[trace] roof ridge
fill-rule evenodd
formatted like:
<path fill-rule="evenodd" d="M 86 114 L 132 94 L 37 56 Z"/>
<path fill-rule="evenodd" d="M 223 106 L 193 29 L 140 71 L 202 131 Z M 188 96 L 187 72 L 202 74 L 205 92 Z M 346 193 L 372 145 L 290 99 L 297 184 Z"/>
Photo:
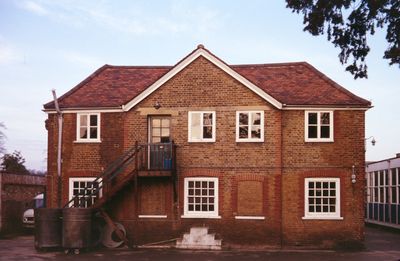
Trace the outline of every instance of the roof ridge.
<path fill-rule="evenodd" d="M 303 65 L 305 66 L 317 74 L 317 76 L 329 84 L 333 87 L 345 94 L 363 103 L 365 103 L 370 106 L 371 104 L 371 102 L 358 96 L 337 83 L 326 75 L 320 71 L 310 64 L 306 62 L 305 61 Z"/>
<path fill-rule="evenodd" d="M 239 64 L 229 65 L 232 67 L 253 67 L 251 66 L 257 67 L 268 66 L 273 67 L 286 66 L 303 65 L 307 63 L 308 62 L 302 61 L 298 62 L 285 62 L 273 63 L 269 63 L 251 64 Z"/>
<path fill-rule="evenodd" d="M 62 101 L 62 100 L 71 95 L 83 86 L 89 82 L 103 71 L 111 66 L 107 64 L 106 64 L 99 68 L 86 78 L 70 90 L 61 96 L 57 98 L 58 102 Z M 54 104 L 54 101 L 51 101 L 43 105 L 45 109 Z"/>
<path fill-rule="evenodd" d="M 160 68 L 164 69 L 168 69 L 172 67 L 171 65 L 108 65 L 109 68 L 124 68 L 128 69 L 132 68 L 133 69 L 141 69 L 139 68 L 148 69 L 160 69 Z"/>

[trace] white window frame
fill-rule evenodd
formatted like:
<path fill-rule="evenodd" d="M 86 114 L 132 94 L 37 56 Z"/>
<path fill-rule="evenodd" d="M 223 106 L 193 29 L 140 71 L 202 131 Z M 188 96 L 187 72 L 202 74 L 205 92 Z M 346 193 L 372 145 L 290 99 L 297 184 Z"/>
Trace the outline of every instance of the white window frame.
<path fill-rule="evenodd" d="M 219 207 L 219 191 L 218 178 L 210 177 L 191 177 L 189 178 L 185 178 L 184 181 L 184 212 L 182 216 L 180 217 L 185 218 L 222 218 L 218 215 Z M 202 182 L 203 181 L 214 182 L 214 211 L 189 211 L 188 208 L 188 183 L 191 181 L 198 181 Z"/>
<path fill-rule="evenodd" d="M 333 111 L 305 111 L 305 141 L 308 142 L 333 142 L 334 140 L 334 122 L 333 118 L 334 116 Z M 330 130 L 330 137 L 328 138 L 321 138 L 321 117 L 320 117 L 322 113 L 329 113 L 330 120 L 329 124 Z M 309 117 L 308 117 L 310 113 L 317 113 L 317 138 L 310 138 L 308 137 L 309 131 L 308 132 L 309 122 Z"/>
<path fill-rule="evenodd" d="M 95 177 L 72 177 L 70 178 L 69 179 L 69 195 L 68 200 L 71 201 L 73 197 L 73 188 L 74 190 L 73 183 L 76 182 L 92 182 L 97 178 Z M 101 198 L 102 196 L 102 188 L 100 188 L 99 195 L 98 197 Z M 98 182 L 100 185 L 102 181 L 101 177 L 98 181 Z M 73 206 L 73 202 L 71 202 L 70 201 L 69 206 Z"/>
<path fill-rule="evenodd" d="M 100 113 L 88 112 L 77 113 L 76 116 L 77 116 L 76 127 L 76 142 L 80 142 L 85 143 L 85 142 L 89 143 L 94 142 L 101 142 L 100 136 L 101 120 Z M 97 117 L 97 138 L 90 138 L 90 116 L 93 116 L 91 115 L 96 115 Z M 88 125 L 84 127 L 88 128 L 88 137 L 86 138 L 80 138 L 81 116 L 86 115 L 87 117 Z"/>
<path fill-rule="evenodd" d="M 189 111 L 188 114 L 188 142 L 215 142 L 216 138 L 216 112 L 214 111 Z M 213 115 L 212 128 L 212 138 L 203 138 L 203 115 L 206 113 L 210 113 Z M 192 136 L 192 127 L 191 129 L 192 123 L 192 115 L 194 114 L 201 114 L 200 119 L 201 117 L 200 126 L 201 134 L 202 138 L 198 139 L 193 139 Z"/>
<path fill-rule="evenodd" d="M 236 142 L 264 142 L 264 111 L 236 111 Z M 242 113 L 247 113 L 248 115 L 249 125 L 248 123 L 249 128 L 248 133 L 248 137 L 246 138 L 240 138 L 239 135 L 240 134 L 239 131 L 240 130 L 239 125 L 239 115 Z M 260 125 L 260 138 L 251 138 L 252 117 L 251 119 L 252 112 L 253 113 L 259 113 L 261 114 Z"/>
<path fill-rule="evenodd" d="M 338 220 L 342 220 L 341 214 L 340 197 L 341 190 L 340 189 L 340 178 L 305 178 L 304 181 L 304 217 L 301 219 L 317 219 Z M 309 190 L 309 182 L 335 182 L 335 193 L 336 203 L 335 201 L 336 211 L 333 213 L 326 213 L 320 212 L 322 213 L 309 212 L 308 194 Z M 322 194 L 321 197 L 322 199 Z"/>

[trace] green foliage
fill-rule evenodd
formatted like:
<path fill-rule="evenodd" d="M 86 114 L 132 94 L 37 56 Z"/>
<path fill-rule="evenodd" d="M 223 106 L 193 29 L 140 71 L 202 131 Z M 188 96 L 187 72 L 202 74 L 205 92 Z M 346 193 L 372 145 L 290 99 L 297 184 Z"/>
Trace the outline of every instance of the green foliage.
<path fill-rule="evenodd" d="M 1 160 L 2 160 L 0 165 L 3 171 L 10 173 L 19 174 L 29 174 L 29 172 L 26 168 L 24 164 L 25 160 L 19 151 L 15 151 L 11 154 L 4 154 L 2 158 L 1 156 Z"/>
<path fill-rule="evenodd" d="M 388 59 L 390 65 L 396 64 L 400 66 L 400 0 L 334 0 L 330 1 L 326 0 L 286 0 L 287 5 L 293 12 L 300 13 L 304 15 L 303 23 L 305 24 L 304 31 L 307 31 L 313 35 L 321 35 L 326 33 L 328 41 L 331 41 L 335 47 L 340 47 L 339 59 L 342 64 L 350 64 L 345 68 L 356 78 L 367 78 L 367 65 L 365 60 L 370 50 L 367 41 L 367 36 L 374 34 L 377 28 L 386 29 L 386 38 L 388 45 L 383 57 L 384 59 Z"/>

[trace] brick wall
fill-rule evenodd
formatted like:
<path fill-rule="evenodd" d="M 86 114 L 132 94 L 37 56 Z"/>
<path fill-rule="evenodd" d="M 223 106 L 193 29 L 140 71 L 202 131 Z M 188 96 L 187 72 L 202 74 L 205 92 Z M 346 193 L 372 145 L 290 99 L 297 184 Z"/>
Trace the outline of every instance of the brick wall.
<path fill-rule="evenodd" d="M 36 195 L 46 192 L 46 177 L 42 176 L 5 173 L 0 173 L 0 231 L 6 233 L 12 233 L 20 231 L 22 228 L 22 217 L 23 213 L 26 209 L 31 207 L 30 203 Z"/>
<path fill-rule="evenodd" d="M 304 143 L 304 111 L 279 111 L 205 59 L 200 57 L 127 113 L 101 113 L 101 143 L 86 144 L 74 143 L 76 132 L 76 114 L 64 114 L 63 161 L 63 202 L 67 201 L 68 177 L 94 176 L 101 172 L 113 159 L 136 143 L 146 143 L 148 138 L 148 117 L 152 115 L 171 115 L 171 137 L 177 145 L 178 204 L 174 205 L 171 181 L 167 178 L 139 179 L 139 203 L 134 192 L 134 185 L 129 186 L 115 198 L 109 206 L 111 215 L 125 224 L 128 229 L 128 235 L 138 243 L 152 242 L 178 236 L 192 225 L 208 225 L 223 237 L 224 242 L 275 245 L 281 244 L 281 233 L 285 244 L 294 245 L 318 245 L 324 238 L 323 246 L 331 246 L 334 241 L 343 239 L 339 232 L 353 239 L 362 239 L 363 161 L 364 111 L 334 111 L 334 143 Z M 342 206 L 343 221 L 305 221 L 301 219 L 304 213 L 304 177 L 328 176 L 341 178 Z M 182 219 L 184 177 L 219 177 L 219 214 L 222 219 Z M 264 143 L 236 143 L 236 114 L 238 110 L 264 110 Z M 216 141 L 212 143 L 188 143 L 188 113 L 192 110 L 210 110 L 216 112 Z M 50 115 L 48 124 L 49 136 L 49 152 L 55 154 L 56 134 L 55 116 Z M 139 219 L 138 214 L 150 215 L 163 213 L 168 217 L 164 219 Z M 239 215 L 265 216 L 265 220 L 239 220 L 234 218 Z M 356 165 L 358 180 L 354 186 L 349 180 L 352 165 Z M 54 154 L 49 159 L 49 171 L 53 176 L 57 173 Z M 152 107 L 157 100 L 162 107 L 157 110 Z M 54 178 L 48 182 L 54 186 Z"/>

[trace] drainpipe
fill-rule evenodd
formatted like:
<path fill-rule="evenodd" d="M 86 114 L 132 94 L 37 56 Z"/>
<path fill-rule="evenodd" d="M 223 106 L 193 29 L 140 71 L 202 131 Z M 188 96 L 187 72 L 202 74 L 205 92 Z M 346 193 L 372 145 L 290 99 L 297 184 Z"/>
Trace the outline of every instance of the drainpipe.
<path fill-rule="evenodd" d="M 284 111 L 282 110 L 280 111 L 281 123 L 281 131 L 280 129 L 281 135 L 280 154 L 280 187 L 281 185 L 280 192 L 280 198 L 281 218 L 280 227 L 280 244 L 281 250 L 283 247 L 283 242 L 284 244 L 283 235 L 283 212 L 284 214 L 283 207 L 284 207 L 283 204 L 283 172 L 284 172 L 283 165 L 284 164 L 283 157 L 284 144 L 283 141 L 284 136 L 283 131 L 284 125 L 283 121 L 284 119 L 283 115 Z"/>
<path fill-rule="evenodd" d="M 58 136 L 57 157 L 57 178 L 58 176 L 57 182 L 58 186 L 57 193 L 57 199 L 58 205 L 57 203 L 58 208 L 61 208 L 61 198 L 62 192 L 61 194 L 62 186 L 61 174 L 62 154 L 61 156 L 62 148 L 62 132 L 63 122 L 62 113 L 59 107 L 55 89 L 53 89 L 52 92 L 57 113 L 58 123 Z"/>

